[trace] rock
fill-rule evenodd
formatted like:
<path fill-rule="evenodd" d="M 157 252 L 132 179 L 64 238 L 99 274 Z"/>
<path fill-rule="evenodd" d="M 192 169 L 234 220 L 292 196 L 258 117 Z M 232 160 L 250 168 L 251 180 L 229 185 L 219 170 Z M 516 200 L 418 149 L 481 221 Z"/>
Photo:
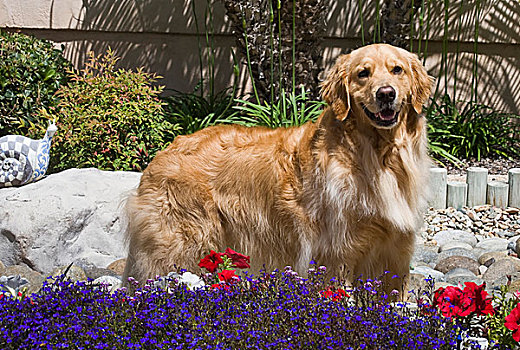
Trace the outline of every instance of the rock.
<path fill-rule="evenodd" d="M 0 259 L 0 276 L 4 275 L 4 273 L 3 273 L 6 267 L 5 266 Z"/>
<path fill-rule="evenodd" d="M 467 269 L 474 273 L 475 275 L 479 274 L 479 263 L 475 260 L 466 256 L 459 256 L 455 255 L 455 256 L 446 257 L 438 262 L 435 269 L 445 274 L 452 270 L 456 268 L 462 268 Z"/>
<path fill-rule="evenodd" d="M 483 283 L 483 281 L 479 278 L 471 271 L 467 269 L 461 268 L 456 268 L 445 274 L 446 282 L 453 285 L 462 284 L 465 282 L 473 282 L 477 284 Z"/>
<path fill-rule="evenodd" d="M 516 285 L 520 279 L 520 275 L 519 271 L 509 275 L 503 276 L 490 283 L 489 286 L 492 290 L 498 290 L 504 285 L 510 284 L 510 285 L 507 290 L 511 290 L 511 284 L 515 283 Z"/>
<path fill-rule="evenodd" d="M 520 239 L 518 239 L 517 241 L 516 239 L 515 245 L 515 249 L 514 249 L 517 254 L 520 254 Z"/>
<path fill-rule="evenodd" d="M 511 282 L 511 283 L 508 289 L 510 292 L 514 292 L 520 290 L 520 279 L 518 279 L 516 280 Z"/>
<path fill-rule="evenodd" d="M 436 282 L 439 281 L 443 281 L 445 280 L 444 273 L 443 273 L 432 268 L 428 266 L 418 266 L 410 272 L 416 274 L 424 276 L 423 277 L 423 278 L 427 278 L 432 277 Z"/>
<path fill-rule="evenodd" d="M 439 244 L 437 245 L 442 246 L 450 241 L 459 241 L 467 243 L 473 247 L 477 244 L 477 240 L 473 234 L 469 232 L 460 230 L 444 230 L 446 231 L 441 231 L 434 235 L 434 239 Z"/>
<path fill-rule="evenodd" d="M 512 274 L 518 271 L 517 266 L 514 262 L 508 259 L 503 259 L 497 261 L 491 265 L 489 267 L 482 277 L 482 279 L 489 283 L 491 283 L 501 277 Z"/>
<path fill-rule="evenodd" d="M 495 258 L 492 258 L 488 260 L 482 265 L 480 266 L 486 266 L 484 267 L 489 268 L 489 266 L 491 266 L 494 262 L 495 264 L 496 260 Z"/>
<path fill-rule="evenodd" d="M 104 268 L 100 268 L 93 266 L 95 267 L 91 267 L 84 269 L 87 278 L 94 280 L 100 277 L 105 276 L 118 277 L 119 275 L 113 271 L 109 269 Z"/>
<path fill-rule="evenodd" d="M 19 275 L 23 278 L 29 281 L 27 292 L 29 294 L 36 292 L 40 289 L 45 278 L 39 273 L 24 265 L 13 265 L 5 268 L 3 274 L 3 275 L 8 276 L 15 276 Z"/>
<path fill-rule="evenodd" d="M 60 276 L 66 272 L 66 273 L 65 277 L 73 282 L 87 280 L 87 277 L 83 269 L 77 266 L 73 265 L 69 268 L 68 266 L 64 266 L 57 268 L 52 272 L 51 276 L 55 277 L 59 277 Z"/>
<path fill-rule="evenodd" d="M 474 250 L 469 250 L 461 248 L 453 248 L 455 249 L 446 250 L 438 254 L 437 258 L 437 262 L 451 256 L 465 256 L 473 259 L 477 259 L 476 255 Z"/>
<path fill-rule="evenodd" d="M 0 276 L 0 293 L 7 292 L 12 295 L 16 296 L 18 292 L 23 292 L 24 289 L 29 286 L 29 281 L 20 275 L 13 275 L 9 276 Z"/>
<path fill-rule="evenodd" d="M 427 283 L 425 280 L 426 277 L 424 275 L 411 272 L 409 276 L 409 279 L 407 287 L 408 291 L 415 291 L 416 293 L 420 290 L 424 290 L 427 285 Z M 405 293 L 405 297 L 411 298 L 413 299 L 412 293 Z"/>
<path fill-rule="evenodd" d="M 424 263 L 430 266 L 435 266 L 438 256 L 438 246 L 427 246 L 420 244 L 422 245 L 415 245 L 415 248 L 411 263 L 413 266 L 417 266 L 418 262 Z"/>
<path fill-rule="evenodd" d="M 126 258 L 122 259 L 119 259 L 109 264 L 106 268 L 113 271 L 114 272 L 118 275 L 123 275 L 126 263 Z"/>
<path fill-rule="evenodd" d="M 510 261 L 515 267 L 517 271 L 520 271 L 520 259 L 516 258 L 518 257 L 507 256 L 499 259 L 497 259 L 497 261 L 504 260 Z"/>
<path fill-rule="evenodd" d="M 439 248 L 439 252 L 440 252 L 452 249 L 459 248 L 468 250 L 472 250 L 473 247 L 469 244 L 461 241 L 450 241 L 446 243 Z"/>
<path fill-rule="evenodd" d="M 478 243 L 478 244 L 474 247 L 482 249 L 486 251 L 503 251 L 507 250 L 508 244 L 509 243 L 507 239 L 499 238 L 494 237 L 496 238 L 488 238 Z"/>
<path fill-rule="evenodd" d="M 487 271 L 488 267 L 489 266 L 481 265 L 479 267 L 479 275 L 482 275 Z"/>
<path fill-rule="evenodd" d="M 119 278 L 111 276 L 101 276 L 93 281 L 93 284 L 104 284 L 108 286 L 108 291 L 112 292 L 122 287 L 122 282 Z"/>
<path fill-rule="evenodd" d="M 115 260 L 126 256 L 126 250 L 123 241 L 121 218 L 122 203 L 129 191 L 137 187 L 141 174 L 130 172 L 111 172 L 94 169 L 70 169 L 49 176 L 37 182 L 20 187 L 0 189 L 0 260 L 7 265 L 18 264 L 23 261 L 38 271 L 48 274 L 58 266 L 67 266 L 72 262 L 82 259 L 89 261 L 97 266 L 105 266 Z"/>
<path fill-rule="evenodd" d="M 496 261 L 507 256 L 507 251 L 495 251 L 493 252 L 487 252 L 483 254 L 478 257 L 478 263 L 482 265 L 485 265 L 487 261 L 491 260 L 489 259 L 494 259 L 494 261 Z"/>

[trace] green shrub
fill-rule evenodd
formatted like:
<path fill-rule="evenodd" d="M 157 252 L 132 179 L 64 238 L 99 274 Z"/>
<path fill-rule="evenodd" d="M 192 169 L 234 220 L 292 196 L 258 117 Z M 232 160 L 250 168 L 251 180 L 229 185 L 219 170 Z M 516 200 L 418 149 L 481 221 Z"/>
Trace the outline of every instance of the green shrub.
<path fill-rule="evenodd" d="M 62 51 L 54 48 L 50 42 L 22 34 L 0 31 L 0 136 L 12 133 L 24 133 L 29 124 L 38 120 L 37 110 L 43 107 L 53 106 L 57 104 L 57 99 L 54 95 L 60 86 L 66 83 L 67 79 L 66 71 L 71 65 L 62 55 Z"/>
<path fill-rule="evenodd" d="M 515 136 L 518 132 L 518 123 L 514 124 L 514 119 L 520 117 L 512 114 L 499 112 L 488 106 L 472 102 L 463 103 L 460 108 L 449 96 L 445 95 L 440 99 L 440 103 L 434 100 L 426 115 L 429 122 L 429 134 L 430 144 L 434 146 L 433 151 L 438 155 L 447 157 L 442 152 L 455 157 L 466 159 L 473 157 L 479 160 L 483 157 L 493 156 L 510 158 L 520 156 L 520 144 Z"/>
<path fill-rule="evenodd" d="M 157 152 L 171 142 L 178 127 L 164 120 L 162 104 L 158 97 L 163 88 L 150 85 L 158 79 L 156 75 L 143 72 L 140 68 L 135 72 L 123 69 L 115 70 L 115 64 L 118 60 L 109 49 L 105 55 L 96 57 L 92 52 L 84 69 L 78 72 L 70 71 L 71 82 L 57 92 L 60 102 L 57 107 L 43 112 L 48 119 L 56 119 L 58 130 L 55 136 L 51 159 L 51 170 L 56 171 L 74 167 L 94 167 L 106 170 L 143 170 Z"/>

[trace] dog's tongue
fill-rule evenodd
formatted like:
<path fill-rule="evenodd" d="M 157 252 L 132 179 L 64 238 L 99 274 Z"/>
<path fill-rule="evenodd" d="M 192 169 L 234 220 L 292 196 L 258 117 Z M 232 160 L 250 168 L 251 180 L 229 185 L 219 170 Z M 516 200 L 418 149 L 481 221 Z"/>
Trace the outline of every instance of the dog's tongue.
<path fill-rule="evenodd" d="M 389 120 L 393 119 L 395 115 L 395 111 L 389 108 L 385 109 L 382 110 L 382 111 L 378 113 L 378 117 L 384 120 Z"/>

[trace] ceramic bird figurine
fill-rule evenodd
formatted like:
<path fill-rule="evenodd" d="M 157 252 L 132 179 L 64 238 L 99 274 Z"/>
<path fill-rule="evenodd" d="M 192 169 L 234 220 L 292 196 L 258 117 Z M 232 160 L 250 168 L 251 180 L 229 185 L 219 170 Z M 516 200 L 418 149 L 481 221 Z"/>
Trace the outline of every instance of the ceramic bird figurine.
<path fill-rule="evenodd" d="M 33 140 L 27 137 L 16 135 L 8 135 L 0 138 L 0 188 L 15 186 L 19 186 L 36 181 L 43 177 L 48 167 L 49 163 L 50 154 L 49 154 L 52 138 L 57 129 L 55 122 L 50 122 L 44 137 L 40 140 Z"/>

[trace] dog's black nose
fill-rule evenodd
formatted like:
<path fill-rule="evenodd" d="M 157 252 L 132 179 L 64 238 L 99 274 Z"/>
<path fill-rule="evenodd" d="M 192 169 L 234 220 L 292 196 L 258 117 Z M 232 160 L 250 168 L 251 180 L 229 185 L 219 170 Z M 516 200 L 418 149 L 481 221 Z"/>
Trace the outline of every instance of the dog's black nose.
<path fill-rule="evenodd" d="M 389 103 L 394 101 L 396 97 L 396 92 L 394 88 L 390 86 L 386 86 L 378 89 L 376 93 L 376 97 L 378 101 L 385 103 Z"/>

